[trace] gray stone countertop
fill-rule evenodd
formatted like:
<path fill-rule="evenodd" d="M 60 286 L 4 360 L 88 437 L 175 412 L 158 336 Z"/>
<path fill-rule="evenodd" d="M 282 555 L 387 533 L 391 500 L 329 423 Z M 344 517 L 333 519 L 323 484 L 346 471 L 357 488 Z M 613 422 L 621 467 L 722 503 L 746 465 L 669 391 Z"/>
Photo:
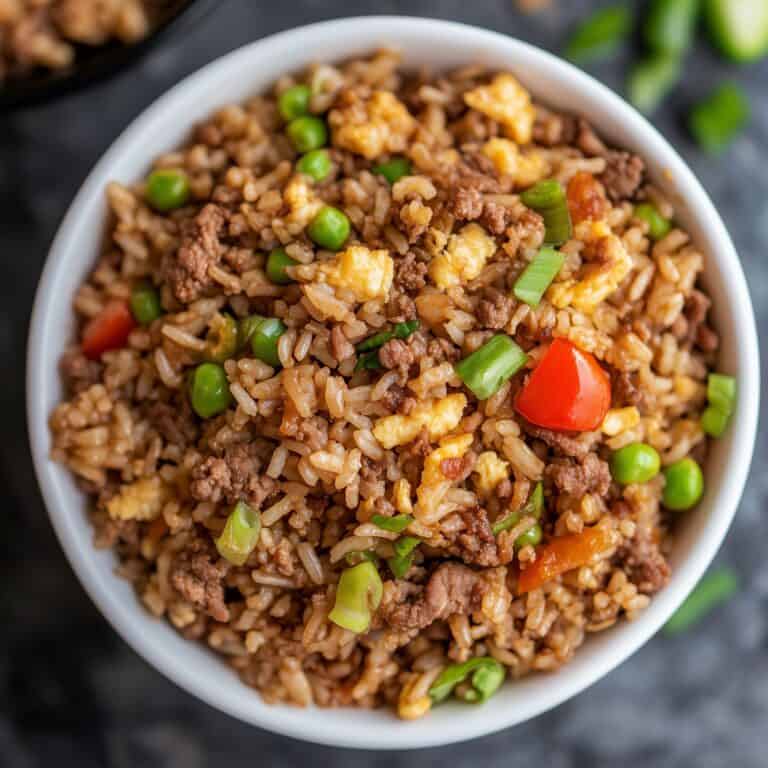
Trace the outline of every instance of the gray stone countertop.
<path fill-rule="evenodd" d="M 235 47 L 277 31 L 319 19 L 378 12 L 441 17 L 485 26 L 557 51 L 569 24 L 599 3 L 559 0 L 559 10 L 523 17 L 510 0 L 300 1 L 288 3 L 228 0 L 201 24 L 168 42 L 131 71 L 93 89 L 43 107 L 0 116 L 0 346 L 4 363 L 0 456 L 0 765 L 9 768 L 137 768 L 201 768 L 205 766 L 349 766 L 363 764 L 401 768 L 433 766 L 544 766 L 548 768 L 683 768 L 762 768 L 768 764 L 768 630 L 766 609 L 768 598 L 768 518 L 765 514 L 768 448 L 760 435 L 749 483 L 733 527 L 717 560 L 736 568 L 744 585 L 739 594 L 689 634 L 672 639 L 661 635 L 591 689 L 549 713 L 523 725 L 461 746 L 398 754 L 352 752 L 312 746 L 249 727 L 211 709 L 175 687 L 128 648 L 95 609 L 76 580 L 55 539 L 39 495 L 28 452 L 23 411 L 25 342 L 32 298 L 50 241 L 73 195 L 96 160 L 131 119 L 180 78 Z M 694 168 L 721 211 L 744 262 L 761 331 L 768 331 L 768 60 L 742 69 L 726 65 L 702 42 L 686 64 L 686 77 L 654 121 Z M 738 79 L 750 92 L 753 116 L 749 129 L 722 159 L 710 159 L 693 146 L 680 125 L 687 106 L 725 77 Z M 614 89 L 621 85 L 627 57 L 590 69 Z"/>

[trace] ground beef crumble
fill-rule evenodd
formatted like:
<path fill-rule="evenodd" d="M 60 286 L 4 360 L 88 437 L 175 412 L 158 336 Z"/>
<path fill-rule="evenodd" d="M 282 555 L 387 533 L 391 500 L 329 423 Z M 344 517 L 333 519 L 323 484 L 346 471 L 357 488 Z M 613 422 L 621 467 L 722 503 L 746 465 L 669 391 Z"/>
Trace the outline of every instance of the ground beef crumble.
<path fill-rule="evenodd" d="M 216 503 L 225 500 L 231 504 L 243 499 L 255 508 L 259 508 L 275 489 L 275 482 L 267 476 L 259 474 L 262 462 L 255 452 L 256 444 L 237 444 L 227 447 L 222 456 L 208 456 L 192 470 L 190 484 L 190 494 L 199 501 L 208 501 Z"/>
<path fill-rule="evenodd" d="M 580 462 L 571 458 L 553 459 L 545 470 L 545 474 L 561 492 L 578 498 L 588 493 L 604 495 L 608 492 L 611 482 L 611 477 L 608 464 L 593 453 L 588 453 Z"/>
<path fill-rule="evenodd" d="M 172 563 L 170 571 L 170 581 L 173 586 L 185 600 L 201 608 L 216 621 L 223 622 L 229 621 L 230 612 L 225 602 L 225 593 L 223 581 L 229 570 L 229 564 L 212 551 L 209 545 L 203 539 L 196 539 L 188 548 L 179 552 Z"/>

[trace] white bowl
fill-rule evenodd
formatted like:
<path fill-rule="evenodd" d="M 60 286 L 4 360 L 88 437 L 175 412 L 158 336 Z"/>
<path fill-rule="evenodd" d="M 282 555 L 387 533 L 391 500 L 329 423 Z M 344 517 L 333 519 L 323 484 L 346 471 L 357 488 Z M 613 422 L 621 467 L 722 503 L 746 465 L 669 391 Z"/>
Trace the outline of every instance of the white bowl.
<path fill-rule="evenodd" d="M 178 685 L 212 705 L 249 723 L 297 738 L 337 746 L 395 749 L 442 745 L 483 735 L 524 721 L 568 699 L 602 677 L 646 642 L 662 625 L 699 579 L 720 546 L 740 500 L 753 449 L 758 414 L 759 380 L 758 344 L 748 290 L 737 255 L 715 207 L 683 161 L 654 128 L 615 94 L 585 74 L 552 55 L 506 36 L 455 23 L 402 17 L 366 17 L 320 23 L 275 35 L 233 52 L 192 75 L 164 95 L 132 123 L 98 163 L 76 197 L 58 232 L 37 292 L 28 349 L 28 420 L 36 470 L 53 525 L 81 582 L 105 616 L 134 649 Z M 268 706 L 215 656 L 199 645 L 182 639 L 168 624 L 149 618 L 127 583 L 113 575 L 113 554 L 93 550 L 91 531 L 83 511 L 85 500 L 66 470 L 49 459 L 50 441 L 47 419 L 62 395 L 57 360 L 73 332 L 72 296 L 99 254 L 106 212 L 104 188 L 110 180 L 133 181 L 144 176 L 153 157 L 180 144 L 191 126 L 219 106 L 239 101 L 269 86 L 278 76 L 316 61 L 334 61 L 389 44 L 401 47 L 407 65 L 429 65 L 436 69 L 477 62 L 513 71 L 541 101 L 587 116 L 606 138 L 645 157 L 655 181 L 678 201 L 679 219 L 706 253 L 705 283 L 714 300 L 715 323 L 723 339 L 721 369 L 739 377 L 739 402 L 727 436 L 714 443 L 706 471 L 707 491 L 702 503 L 686 517 L 674 543 L 672 580 L 639 618 L 592 637 L 561 671 L 509 683 L 483 707 L 446 703 L 418 722 L 404 723 L 387 711 L 300 709 Z"/>

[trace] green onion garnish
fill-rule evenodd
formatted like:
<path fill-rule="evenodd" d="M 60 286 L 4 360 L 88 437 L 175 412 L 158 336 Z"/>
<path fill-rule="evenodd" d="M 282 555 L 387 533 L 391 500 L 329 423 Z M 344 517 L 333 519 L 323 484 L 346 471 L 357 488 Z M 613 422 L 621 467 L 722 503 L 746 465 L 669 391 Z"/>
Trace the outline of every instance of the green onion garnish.
<path fill-rule="evenodd" d="M 689 128 L 693 136 L 702 148 L 712 154 L 718 154 L 724 151 L 746 124 L 750 115 L 750 108 L 744 92 L 738 85 L 726 82 L 692 110 L 689 120 Z"/>
<path fill-rule="evenodd" d="M 524 191 L 520 196 L 521 202 L 541 215 L 544 221 L 545 229 L 544 244 L 549 245 L 559 245 L 570 239 L 572 232 L 572 225 L 565 190 L 561 183 L 556 180 L 545 180 Z"/>
<path fill-rule="evenodd" d="M 229 562 L 237 566 L 243 565 L 257 544 L 259 539 L 261 528 L 261 519 L 259 513 L 243 501 L 238 501 L 230 513 L 221 535 L 214 541 L 220 555 Z"/>
<path fill-rule="evenodd" d="M 459 684 L 470 677 L 471 687 L 462 699 L 467 702 L 480 703 L 486 700 L 497 691 L 504 679 L 505 675 L 504 667 L 497 661 L 490 657 L 475 657 L 463 663 L 450 665 L 444 669 L 432 685 L 428 692 L 433 703 L 437 704 L 445 700 Z"/>
<path fill-rule="evenodd" d="M 334 607 L 328 616 L 331 621 L 343 628 L 358 634 L 365 632 L 370 625 L 372 611 L 376 610 L 380 604 L 383 592 L 383 585 L 379 574 L 373 562 L 365 561 L 342 572 L 337 588 Z"/>
<path fill-rule="evenodd" d="M 394 556 L 388 559 L 387 563 L 393 575 L 397 578 L 403 578 L 410 568 L 412 564 L 414 551 L 421 541 L 418 537 L 406 536 L 400 538 L 393 544 Z"/>
<path fill-rule="evenodd" d="M 401 514 L 389 517 L 379 514 L 375 514 L 371 517 L 371 521 L 378 527 L 384 530 L 396 533 L 400 533 L 407 528 L 414 518 L 410 515 L 405 514 Z"/>
<path fill-rule="evenodd" d="M 565 48 L 565 56 L 572 61 L 580 63 L 609 56 L 616 52 L 627 39 L 631 31 L 632 17 L 629 9 L 624 3 L 600 10 L 590 16 L 574 30 Z"/>
<path fill-rule="evenodd" d="M 273 283 L 281 285 L 289 284 L 295 281 L 285 273 L 285 268 L 297 265 L 297 261 L 288 256 L 283 248 L 275 248 L 269 254 L 266 265 L 266 273 L 269 280 Z"/>
<path fill-rule="evenodd" d="M 479 400 L 487 399 L 497 392 L 503 384 L 526 364 L 528 357 L 516 343 L 508 335 L 500 334 L 495 336 L 474 352 L 456 364 L 455 369 L 460 378 Z"/>
<path fill-rule="evenodd" d="M 526 504 L 518 510 L 511 513 L 500 520 L 497 520 L 492 526 L 492 532 L 497 537 L 501 532 L 513 528 L 519 521 L 525 517 L 532 517 L 539 519 L 542 513 L 544 506 L 544 496 L 542 482 L 537 483 Z"/>
<path fill-rule="evenodd" d="M 629 99 L 636 108 L 647 114 L 654 111 L 679 79 L 681 71 L 679 56 L 667 54 L 658 54 L 641 61 L 634 66 L 629 76 L 627 87 Z"/>
<path fill-rule="evenodd" d="M 687 630 L 697 623 L 715 607 L 729 599 L 738 589 L 738 577 L 734 571 L 726 567 L 721 567 L 706 574 L 673 615 L 664 628 L 664 632 L 669 635 L 679 634 Z"/>
<path fill-rule="evenodd" d="M 671 229 L 672 225 L 670 220 L 662 216 L 652 204 L 648 203 L 642 203 L 635 206 L 634 213 L 635 218 L 645 221 L 648 225 L 650 238 L 655 241 L 659 240 L 666 236 Z"/>
<path fill-rule="evenodd" d="M 514 295 L 521 301 L 533 307 L 538 306 L 544 293 L 552 282 L 562 267 L 565 259 L 564 255 L 551 247 L 543 247 L 518 278 L 513 288 Z"/>
<path fill-rule="evenodd" d="M 680 55 L 686 51 L 691 45 L 700 5 L 699 0 L 652 0 L 645 16 L 643 27 L 643 36 L 650 50 L 660 53 Z"/>
<path fill-rule="evenodd" d="M 355 373 L 361 370 L 381 370 L 383 367 L 379 359 L 379 352 L 378 348 L 359 355 L 354 368 Z"/>
<path fill-rule="evenodd" d="M 358 343 L 355 348 L 357 352 L 365 352 L 374 349 L 378 349 L 393 338 L 406 339 L 420 327 L 419 320 L 415 319 L 410 321 L 395 324 L 392 330 L 380 332 L 369 337 Z"/>
<path fill-rule="evenodd" d="M 724 433 L 734 409 L 736 397 L 736 379 L 731 376 L 715 373 L 710 373 L 708 379 L 707 394 L 708 406 L 702 414 L 701 423 L 703 431 L 713 437 L 720 437 Z"/>

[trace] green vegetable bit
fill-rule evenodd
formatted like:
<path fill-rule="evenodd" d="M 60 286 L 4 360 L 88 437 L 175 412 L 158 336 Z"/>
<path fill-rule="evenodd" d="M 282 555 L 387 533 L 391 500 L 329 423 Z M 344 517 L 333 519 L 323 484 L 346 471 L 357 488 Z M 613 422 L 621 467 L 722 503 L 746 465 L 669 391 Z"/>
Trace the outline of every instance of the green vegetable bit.
<path fill-rule="evenodd" d="M 538 183 L 521 194 L 520 199 L 527 206 L 540 214 L 544 220 L 545 230 L 544 245 L 559 245 L 570 239 L 572 232 L 572 224 L 566 196 L 566 192 L 562 184 L 556 180 L 546 180 Z"/>
<path fill-rule="evenodd" d="M 724 432 L 730 420 L 735 405 L 736 395 L 736 378 L 724 374 L 710 373 L 708 379 L 707 395 L 708 399 L 708 406 L 702 414 L 701 423 L 703 431 L 713 437 L 720 437 Z"/>
<path fill-rule="evenodd" d="M 337 588 L 334 607 L 329 614 L 329 619 L 339 626 L 357 634 L 366 632 L 370 624 L 372 611 L 376 610 L 380 604 L 383 592 L 383 585 L 377 569 L 373 562 L 365 561 L 342 572 Z"/>
<path fill-rule="evenodd" d="M 231 315 L 224 313 L 217 313 L 211 321 L 206 339 L 206 347 L 205 356 L 209 361 L 221 363 L 234 356 L 238 348 L 238 338 L 239 332 L 237 323 Z"/>
<path fill-rule="evenodd" d="M 269 280 L 273 283 L 280 285 L 290 284 L 295 281 L 285 272 L 287 267 L 297 266 L 298 262 L 287 255 L 283 248 L 275 248 L 270 253 L 267 259 L 266 268 L 266 273 Z"/>
<path fill-rule="evenodd" d="M 250 315 L 240 320 L 238 324 L 238 349 L 241 350 L 250 344 L 251 337 L 265 318 L 259 315 Z"/>
<path fill-rule="evenodd" d="M 278 98 L 278 110 L 285 121 L 289 122 L 297 118 L 308 114 L 311 95 L 311 88 L 306 85 L 300 84 L 288 88 L 281 93 Z"/>
<path fill-rule="evenodd" d="M 681 74 L 680 59 L 677 55 L 658 54 L 641 61 L 633 67 L 630 73 L 627 86 L 628 95 L 631 102 L 636 108 L 647 114 L 653 112 L 679 80 Z"/>
<path fill-rule="evenodd" d="M 144 281 L 134 286 L 131 293 L 130 302 L 131 311 L 136 321 L 141 325 L 148 326 L 163 314 L 160 300 L 160 296 L 156 288 L 149 281 Z"/>
<path fill-rule="evenodd" d="M 309 176 L 314 180 L 318 182 L 323 181 L 329 174 L 332 167 L 332 162 L 326 149 L 316 149 L 304 154 L 297 164 L 296 168 L 298 172 Z"/>
<path fill-rule="evenodd" d="M 677 635 L 689 629 L 707 615 L 712 609 L 728 600 L 738 590 L 739 584 L 737 574 L 728 567 L 721 567 L 706 574 L 673 615 L 664 627 L 664 632 L 669 635 Z"/>
<path fill-rule="evenodd" d="M 403 578 L 411 567 L 413 560 L 414 551 L 421 541 L 418 537 L 406 536 L 400 538 L 393 544 L 394 556 L 388 559 L 387 563 L 393 575 L 397 578 Z"/>
<path fill-rule="evenodd" d="M 347 216 L 339 209 L 329 206 L 324 206 L 316 215 L 307 227 L 307 233 L 312 241 L 321 247 L 335 251 L 340 250 L 350 235 L 350 222 Z"/>
<path fill-rule="evenodd" d="M 345 561 L 348 565 L 353 566 L 365 561 L 369 561 L 375 564 L 378 563 L 379 559 L 375 552 L 366 550 L 361 551 L 349 552 L 345 557 Z"/>
<path fill-rule="evenodd" d="M 406 339 L 420 327 L 420 322 L 416 319 L 410 321 L 398 323 L 394 325 L 391 331 L 380 332 L 368 338 L 357 344 L 355 348 L 357 352 L 365 352 L 374 349 L 378 349 L 393 338 L 402 339 Z"/>
<path fill-rule="evenodd" d="M 215 541 L 218 552 L 226 560 L 236 566 L 242 566 L 258 543 L 261 529 L 261 520 L 259 512 L 242 501 L 237 501 L 228 517 L 222 533 Z"/>
<path fill-rule="evenodd" d="M 648 482 L 658 474 L 660 467 L 660 457 L 658 453 L 652 446 L 640 442 L 627 445 L 614 452 L 610 461 L 610 469 L 614 480 L 621 485 L 644 483 Z"/>
<path fill-rule="evenodd" d="M 326 124 L 323 120 L 315 116 L 305 115 L 294 119 L 286 126 L 286 133 L 297 152 L 306 153 L 321 148 L 327 143 L 328 135 Z"/>
<path fill-rule="evenodd" d="M 155 210 L 162 212 L 168 212 L 179 208 L 186 204 L 190 196 L 190 187 L 188 177 L 183 171 L 175 169 L 161 169 L 151 173 L 147 180 L 145 192 L 146 199 Z"/>
<path fill-rule="evenodd" d="M 379 164 L 371 168 L 373 173 L 382 176 L 392 185 L 401 178 L 411 174 L 411 163 L 407 158 L 398 156 L 392 158 L 388 161 Z"/>
<path fill-rule="evenodd" d="M 403 531 L 412 523 L 414 518 L 410 515 L 404 514 L 400 514 L 389 517 L 379 514 L 375 514 L 371 517 L 371 521 L 378 527 L 384 530 L 392 532 L 399 533 Z"/>
<path fill-rule="evenodd" d="M 711 95 L 694 107 L 689 118 L 689 128 L 692 135 L 703 149 L 712 154 L 718 154 L 724 151 L 748 122 L 750 114 L 750 108 L 744 92 L 737 84 L 725 83 L 715 90 Z"/>
<path fill-rule="evenodd" d="M 229 405 L 231 401 L 231 395 L 225 371 L 219 363 L 206 362 L 197 366 L 191 374 L 189 382 L 189 394 L 192 407 L 196 414 L 202 418 L 209 418 L 223 412 Z"/>
<path fill-rule="evenodd" d="M 577 27 L 571 36 L 565 48 L 565 57 L 577 63 L 608 57 L 617 51 L 627 40 L 631 32 L 632 16 L 629 8 L 623 4 L 619 4 L 602 9 L 593 14 Z"/>
<path fill-rule="evenodd" d="M 691 458 L 687 457 L 665 468 L 664 475 L 666 481 L 662 498 L 663 505 L 669 509 L 679 511 L 690 509 L 700 500 L 704 489 L 703 475 L 700 467 L 696 461 Z"/>
<path fill-rule="evenodd" d="M 505 669 L 499 662 L 490 657 L 475 657 L 463 663 L 450 665 L 444 669 L 429 689 L 429 695 L 435 705 L 448 698 L 457 686 L 469 678 L 472 687 L 462 697 L 464 701 L 475 703 L 482 703 L 495 693 L 503 682 L 505 675 Z"/>
<path fill-rule="evenodd" d="M 381 370 L 383 367 L 379 359 L 379 349 L 377 348 L 359 355 L 354 368 L 354 373 L 363 370 Z"/>
<path fill-rule="evenodd" d="M 498 391 L 504 383 L 526 364 L 528 357 L 516 343 L 508 335 L 498 334 L 474 352 L 456 364 L 455 369 L 460 378 L 479 400 L 486 400 Z"/>
<path fill-rule="evenodd" d="M 557 275 L 565 260 L 565 255 L 550 247 L 543 247 L 518 278 L 513 287 L 513 292 L 517 299 L 533 307 L 538 306 L 544 293 Z"/>
<path fill-rule="evenodd" d="M 745 62 L 754 61 L 768 54 L 768 4 L 763 0 L 704 0 L 704 14 L 707 27 L 713 42 L 723 54 L 737 62 Z"/>
<path fill-rule="evenodd" d="M 680 55 L 690 48 L 699 12 L 700 0 L 652 0 L 645 16 L 643 27 L 643 33 L 644 39 L 650 50 L 660 53 Z"/>
<path fill-rule="evenodd" d="M 492 532 L 496 537 L 503 531 L 509 530 L 519 523 L 519 521 L 525 517 L 533 517 L 538 520 L 541 516 L 544 506 L 544 501 L 543 484 L 538 482 L 525 505 L 501 519 L 496 521 L 492 526 Z M 528 531 L 517 538 L 514 545 L 519 548 L 529 543 L 526 538 Z M 541 529 L 539 525 L 539 539 L 541 535 Z M 530 537 L 536 537 L 532 533 Z"/>
<path fill-rule="evenodd" d="M 264 318 L 253 331 L 250 338 L 251 348 L 254 356 L 260 360 L 275 368 L 281 365 L 278 353 L 278 342 L 280 337 L 286 331 L 286 327 L 279 318 Z"/>
<path fill-rule="evenodd" d="M 662 216 L 652 204 L 648 203 L 642 203 L 635 206 L 634 213 L 635 218 L 639 219 L 647 223 L 649 236 L 656 242 L 667 235 L 671 229 L 672 225 L 671 221 Z"/>

